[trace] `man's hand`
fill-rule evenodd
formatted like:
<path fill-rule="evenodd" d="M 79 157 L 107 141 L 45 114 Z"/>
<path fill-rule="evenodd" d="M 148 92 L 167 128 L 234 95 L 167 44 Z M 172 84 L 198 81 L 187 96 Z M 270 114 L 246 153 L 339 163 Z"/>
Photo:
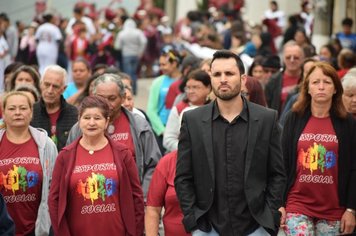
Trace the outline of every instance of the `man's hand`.
<path fill-rule="evenodd" d="M 280 207 L 278 210 L 281 212 L 280 225 L 280 227 L 284 227 L 285 226 L 286 218 L 286 211 L 284 207 Z"/>
<path fill-rule="evenodd" d="M 348 211 L 345 211 L 341 219 L 340 228 L 340 233 L 345 234 L 350 234 L 354 231 L 356 223 L 355 216 L 354 214 Z"/>

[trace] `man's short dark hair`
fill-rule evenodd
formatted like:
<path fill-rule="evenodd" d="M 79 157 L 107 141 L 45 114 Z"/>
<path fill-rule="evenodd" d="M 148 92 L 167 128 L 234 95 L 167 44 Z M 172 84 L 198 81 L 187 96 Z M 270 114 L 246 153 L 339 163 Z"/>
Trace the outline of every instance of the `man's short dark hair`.
<path fill-rule="evenodd" d="M 350 18 L 344 18 L 342 21 L 342 25 L 345 26 L 347 26 L 352 27 L 353 23 L 353 20 Z"/>
<path fill-rule="evenodd" d="M 73 10 L 74 13 L 82 15 L 83 14 L 83 10 L 84 10 L 82 6 L 75 6 Z"/>
<path fill-rule="evenodd" d="M 235 59 L 236 63 L 241 75 L 245 74 L 245 68 L 243 63 L 240 57 L 236 54 L 228 50 L 220 50 L 218 51 L 217 51 L 213 54 L 213 58 L 211 62 L 210 67 L 211 69 L 211 66 L 215 59 L 227 59 L 231 58 Z"/>

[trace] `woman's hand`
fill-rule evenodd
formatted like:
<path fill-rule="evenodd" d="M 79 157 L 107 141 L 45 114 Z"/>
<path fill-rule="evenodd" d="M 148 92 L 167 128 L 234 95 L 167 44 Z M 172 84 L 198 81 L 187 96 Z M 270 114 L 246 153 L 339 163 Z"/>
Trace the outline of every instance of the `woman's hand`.
<path fill-rule="evenodd" d="M 349 234 L 353 233 L 353 232 L 355 228 L 356 223 L 355 216 L 353 213 L 346 210 L 343 215 L 341 219 L 340 228 L 340 233 L 345 234 Z"/>

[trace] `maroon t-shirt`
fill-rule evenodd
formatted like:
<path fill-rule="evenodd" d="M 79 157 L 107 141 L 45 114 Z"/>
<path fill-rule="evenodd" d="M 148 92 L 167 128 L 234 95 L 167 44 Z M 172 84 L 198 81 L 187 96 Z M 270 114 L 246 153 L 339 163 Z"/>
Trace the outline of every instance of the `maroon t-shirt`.
<path fill-rule="evenodd" d="M 66 216 L 70 229 L 71 235 L 84 235 L 88 236 L 107 235 L 125 235 L 125 228 L 122 219 L 119 202 L 119 194 L 118 192 L 120 181 L 113 158 L 113 154 L 109 144 L 102 149 L 91 154 L 80 145 L 77 147 L 75 166 L 72 173 L 70 181 L 69 198 Z"/>
<path fill-rule="evenodd" d="M 51 127 L 51 138 L 53 142 L 57 145 L 58 143 L 56 132 L 56 125 L 60 112 L 60 108 L 59 110 L 51 114 L 48 114 L 50 119 Z"/>
<path fill-rule="evenodd" d="M 178 79 L 178 80 L 172 83 L 169 88 L 167 93 L 166 100 L 165 104 L 167 109 L 171 109 L 173 106 L 175 99 L 181 92 L 179 88 L 182 82 L 182 79 Z"/>
<path fill-rule="evenodd" d="M 301 77 L 290 76 L 284 73 L 283 76 L 282 83 L 281 100 L 281 106 L 279 107 L 283 108 L 289 93 L 291 93 L 296 87 L 300 78 Z"/>
<path fill-rule="evenodd" d="M 113 126 L 114 130 L 111 130 L 112 126 L 109 126 L 108 131 L 111 139 L 127 146 L 132 153 L 132 154 L 135 160 L 135 147 L 133 141 L 132 135 L 130 129 L 130 124 L 128 118 L 125 113 L 122 112 L 120 116 L 114 121 Z"/>
<path fill-rule="evenodd" d="M 296 180 L 289 193 L 286 208 L 287 212 L 300 213 L 312 217 L 329 220 L 340 220 L 345 209 L 339 206 L 338 187 L 338 140 L 330 118 L 317 118 L 312 116 L 308 122 L 299 139 L 297 150 L 298 154 L 297 163 Z"/>
<path fill-rule="evenodd" d="M 150 183 L 147 199 L 147 206 L 158 207 L 164 207 L 165 211 L 164 213 L 163 220 L 165 235 L 178 235 L 182 236 L 186 235 L 190 235 L 185 232 L 184 227 L 182 223 L 183 218 L 183 214 L 179 205 L 174 186 L 174 181 L 176 169 L 177 151 L 175 151 L 168 154 L 161 159 L 156 167 Z"/>
<path fill-rule="evenodd" d="M 7 138 L 5 133 L 0 144 L 0 191 L 3 195 L 10 215 L 14 220 L 16 227 L 16 235 L 26 235 L 35 231 L 35 224 L 41 199 L 42 183 L 43 175 L 42 168 L 39 157 L 38 149 L 37 145 L 32 137 L 29 140 L 22 144 L 11 143 Z"/>

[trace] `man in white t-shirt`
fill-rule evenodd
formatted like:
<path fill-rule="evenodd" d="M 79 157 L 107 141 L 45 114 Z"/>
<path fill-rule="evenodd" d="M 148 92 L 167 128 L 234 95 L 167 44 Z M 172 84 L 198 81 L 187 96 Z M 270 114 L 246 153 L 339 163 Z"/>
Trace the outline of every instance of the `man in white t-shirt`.
<path fill-rule="evenodd" d="M 54 23 L 54 16 L 51 14 L 46 14 L 43 16 L 45 23 L 39 26 L 36 32 L 35 36 L 37 43 L 36 53 L 39 66 L 39 70 L 41 75 L 43 74 L 45 68 L 50 65 L 56 65 L 57 63 L 58 51 L 59 47 L 59 43 L 62 39 L 62 35 L 58 27 Z"/>
<path fill-rule="evenodd" d="M 69 21 L 65 31 L 66 31 L 67 35 L 72 35 L 73 33 L 72 25 L 77 21 L 80 21 L 84 23 L 86 27 L 87 32 L 88 36 L 87 34 L 88 39 L 96 33 L 96 30 L 93 22 L 92 19 L 84 15 L 84 9 L 82 6 L 78 6 L 78 5 L 74 7 L 73 12 L 73 16 Z"/>

